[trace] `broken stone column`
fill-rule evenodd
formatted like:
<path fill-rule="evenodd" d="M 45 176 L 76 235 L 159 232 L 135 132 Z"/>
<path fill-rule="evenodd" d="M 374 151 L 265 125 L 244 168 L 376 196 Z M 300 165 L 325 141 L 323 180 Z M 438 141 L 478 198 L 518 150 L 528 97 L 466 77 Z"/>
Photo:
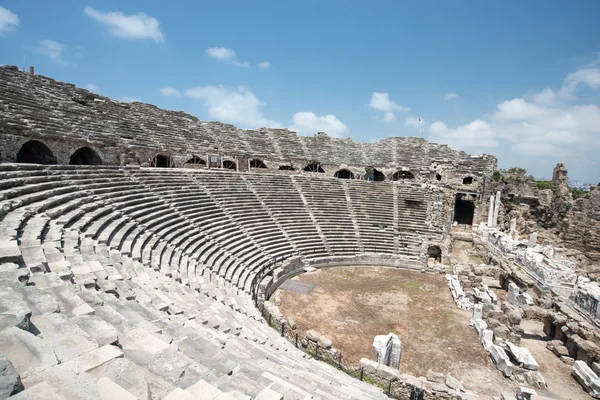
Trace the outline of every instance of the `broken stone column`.
<path fill-rule="evenodd" d="M 493 228 L 494 227 L 496 227 L 498 222 L 499 211 L 501 203 L 500 200 L 501 195 L 501 191 L 497 191 L 495 201 L 494 211 L 494 215 L 492 223 Z"/>
<path fill-rule="evenodd" d="M 529 243 L 528 243 L 530 247 L 532 247 L 536 246 L 537 242 L 537 236 L 538 236 L 537 232 L 533 232 L 530 236 L 529 239 Z"/>
<path fill-rule="evenodd" d="M 490 196 L 489 204 L 488 217 L 487 225 L 488 227 L 492 227 L 494 212 L 494 202 L 495 198 L 494 196 Z"/>
<path fill-rule="evenodd" d="M 399 369 L 402 350 L 402 345 L 399 337 L 392 333 L 387 334 L 389 335 L 378 335 L 374 338 L 373 345 L 373 349 L 377 355 L 377 362 L 395 369 Z"/>
<path fill-rule="evenodd" d="M 510 221 L 510 227 L 509 236 L 514 240 L 516 240 L 516 222 L 517 222 L 516 218 L 512 218 Z"/>

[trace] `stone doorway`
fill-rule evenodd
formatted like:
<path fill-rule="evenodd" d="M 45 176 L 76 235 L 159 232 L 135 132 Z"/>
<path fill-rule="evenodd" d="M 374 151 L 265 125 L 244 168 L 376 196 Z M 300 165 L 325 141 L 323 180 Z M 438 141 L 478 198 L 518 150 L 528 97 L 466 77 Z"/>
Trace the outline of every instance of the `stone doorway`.
<path fill-rule="evenodd" d="M 454 222 L 459 223 L 457 224 L 472 225 L 473 223 L 475 207 L 475 196 L 473 195 L 462 193 L 456 194 L 454 212 Z"/>

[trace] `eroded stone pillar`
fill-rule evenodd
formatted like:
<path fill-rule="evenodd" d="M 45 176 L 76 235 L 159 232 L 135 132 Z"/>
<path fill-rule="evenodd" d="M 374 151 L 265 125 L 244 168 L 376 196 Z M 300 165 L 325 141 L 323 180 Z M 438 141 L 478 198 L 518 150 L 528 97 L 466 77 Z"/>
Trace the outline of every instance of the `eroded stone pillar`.
<path fill-rule="evenodd" d="M 494 216 L 492 224 L 493 227 L 496 227 L 498 223 L 498 219 L 500 206 L 501 204 L 500 199 L 501 195 L 501 191 L 497 191 L 495 200 L 494 211 Z"/>
<path fill-rule="evenodd" d="M 490 195 L 489 204 L 488 218 L 487 225 L 488 227 L 492 227 L 494 212 L 494 205 L 495 197 Z"/>

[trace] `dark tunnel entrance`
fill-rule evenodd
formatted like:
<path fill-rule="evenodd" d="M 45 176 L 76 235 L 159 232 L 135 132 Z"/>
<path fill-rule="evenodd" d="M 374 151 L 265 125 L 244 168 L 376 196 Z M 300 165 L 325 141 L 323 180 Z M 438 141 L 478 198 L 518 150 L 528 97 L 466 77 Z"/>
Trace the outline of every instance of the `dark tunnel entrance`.
<path fill-rule="evenodd" d="M 57 164 L 56 157 L 52 153 L 52 152 L 44 143 L 35 140 L 31 140 L 23 144 L 21 148 L 17 154 L 16 162 L 19 163 L 48 164 Z"/>
<path fill-rule="evenodd" d="M 73 153 L 70 158 L 70 165 L 102 165 L 102 161 L 99 155 L 93 150 L 88 147 L 82 147 Z"/>
<path fill-rule="evenodd" d="M 474 216 L 476 194 L 457 193 L 455 201 L 454 216 L 454 222 L 457 222 L 459 224 L 472 225 Z"/>

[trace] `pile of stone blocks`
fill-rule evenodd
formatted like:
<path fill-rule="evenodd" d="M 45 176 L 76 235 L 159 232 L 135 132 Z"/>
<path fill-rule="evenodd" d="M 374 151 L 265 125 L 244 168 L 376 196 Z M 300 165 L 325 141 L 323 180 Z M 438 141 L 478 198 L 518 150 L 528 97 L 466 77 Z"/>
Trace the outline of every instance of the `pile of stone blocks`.
<path fill-rule="evenodd" d="M 429 370 L 426 377 L 416 377 L 410 374 L 400 373 L 397 369 L 389 367 L 375 361 L 364 358 L 360 359 L 360 368 L 363 374 L 363 378 L 367 377 L 390 389 L 392 397 L 401 399 L 410 398 L 443 399 L 476 400 L 480 398 L 476 393 L 469 390 L 465 387 L 462 381 L 449 374 L 440 373 Z M 422 393 L 422 398 L 417 394 Z"/>
<path fill-rule="evenodd" d="M 522 293 L 518 286 L 514 283 L 510 282 L 508 286 L 508 290 L 507 299 L 511 304 L 518 307 L 526 305 L 529 306 L 533 306 L 534 302 L 533 298 L 527 293 Z"/>
<path fill-rule="evenodd" d="M 572 374 L 575 378 L 587 392 L 595 398 L 600 398 L 600 379 L 596 373 L 583 361 L 579 360 L 574 362 L 572 369 Z"/>
<path fill-rule="evenodd" d="M 458 307 L 465 310 L 472 310 L 473 304 L 469 298 L 465 294 L 462 287 L 457 275 L 446 274 L 446 278 L 454 300 Z"/>
<path fill-rule="evenodd" d="M 519 346 L 522 329 L 519 325 L 521 321 L 521 310 L 504 301 L 501 306 L 490 304 L 476 304 L 473 308 L 471 324 L 477 334 L 480 341 L 490 356 L 496 366 L 503 374 L 519 383 L 544 389 L 548 386 L 539 371 L 539 366 L 527 348 Z"/>

